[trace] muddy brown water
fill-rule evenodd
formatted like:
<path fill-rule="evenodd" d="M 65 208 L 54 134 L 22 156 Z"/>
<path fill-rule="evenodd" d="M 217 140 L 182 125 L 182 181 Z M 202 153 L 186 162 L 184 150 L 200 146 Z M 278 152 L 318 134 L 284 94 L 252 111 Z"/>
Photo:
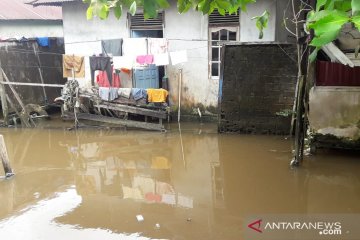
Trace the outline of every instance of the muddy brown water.
<path fill-rule="evenodd" d="M 16 176 L 9 180 L 0 179 L 0 239 L 98 239 L 243 239 L 243 223 L 246 216 L 257 214 L 304 213 L 360 213 L 360 161 L 357 153 L 326 151 L 306 157 L 302 168 L 292 169 L 288 165 L 291 158 L 291 141 L 281 136 L 218 135 L 214 124 L 183 124 L 180 135 L 176 124 L 170 126 L 170 131 L 163 133 L 154 132 L 95 129 L 74 131 L 42 129 L 23 130 L 19 129 L 1 129 Z"/>

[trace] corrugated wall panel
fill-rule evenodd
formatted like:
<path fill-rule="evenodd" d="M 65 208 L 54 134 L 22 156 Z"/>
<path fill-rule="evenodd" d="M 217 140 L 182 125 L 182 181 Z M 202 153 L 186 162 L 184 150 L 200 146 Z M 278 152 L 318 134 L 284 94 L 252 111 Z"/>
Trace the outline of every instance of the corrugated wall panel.
<path fill-rule="evenodd" d="M 348 66 L 339 63 L 335 63 L 324 61 L 319 61 L 318 59 L 316 66 L 316 85 L 319 86 L 360 86 L 360 67 L 356 67 L 352 68 Z"/>

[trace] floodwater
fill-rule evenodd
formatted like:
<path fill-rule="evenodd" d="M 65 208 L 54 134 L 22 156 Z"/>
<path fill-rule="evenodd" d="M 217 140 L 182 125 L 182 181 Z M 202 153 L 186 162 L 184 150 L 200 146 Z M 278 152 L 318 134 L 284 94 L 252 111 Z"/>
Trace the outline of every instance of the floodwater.
<path fill-rule="evenodd" d="M 2 129 L 12 166 L 17 175 L 13 179 L 0 179 L 0 239 L 86 239 L 243 239 L 243 225 L 247 216 L 263 214 L 360 213 L 360 160 L 356 153 L 324 151 L 314 156 L 307 156 L 302 167 L 295 169 L 288 167 L 291 156 L 291 141 L 281 136 L 223 135 L 216 134 L 216 126 L 207 124 L 182 124 L 181 135 L 175 123 L 167 133 L 100 129 L 83 129 L 76 131 L 40 129 Z"/>

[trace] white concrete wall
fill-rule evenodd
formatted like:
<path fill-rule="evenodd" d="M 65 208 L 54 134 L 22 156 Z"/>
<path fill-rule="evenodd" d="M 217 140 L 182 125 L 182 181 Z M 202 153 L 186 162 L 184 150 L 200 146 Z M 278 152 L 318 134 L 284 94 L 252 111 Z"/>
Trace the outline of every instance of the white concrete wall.
<path fill-rule="evenodd" d="M 165 21 L 166 25 L 165 29 L 164 36 L 169 39 L 169 51 L 183 50 L 187 50 L 188 58 L 188 62 L 183 64 L 175 65 L 176 66 L 170 65 L 167 68 L 167 74 L 169 78 L 169 83 L 172 103 L 178 103 L 178 85 L 179 69 L 183 68 L 182 85 L 182 105 L 189 108 L 188 110 L 200 103 L 207 107 L 210 106 L 217 106 L 218 96 L 218 84 L 219 80 L 209 79 L 208 50 L 208 22 L 207 17 L 198 12 L 192 11 L 180 15 L 175 8 L 168 10 L 165 14 Z"/>
<path fill-rule="evenodd" d="M 112 12 L 109 14 L 109 18 L 106 20 L 100 20 L 99 18 L 95 18 L 91 20 L 86 20 L 86 11 L 87 5 L 80 2 L 70 2 L 63 4 L 63 13 L 64 33 L 65 43 L 82 42 L 110 39 L 124 38 L 129 37 L 129 31 L 127 27 L 127 21 L 126 14 L 123 14 L 119 20 L 117 20 Z"/>
<path fill-rule="evenodd" d="M 219 80 L 209 78 L 208 34 L 208 16 L 192 10 L 184 14 L 178 14 L 175 2 L 171 1 L 172 7 L 165 11 L 165 25 L 163 37 L 169 39 L 169 51 L 187 50 L 188 56 L 188 62 L 174 66 L 170 65 L 166 67 L 166 73 L 169 78 L 170 96 L 170 101 L 173 106 L 177 106 L 178 100 L 178 86 L 179 68 L 183 69 L 182 84 L 182 105 L 186 111 L 191 111 L 200 104 L 206 107 L 217 107 L 218 103 L 218 98 Z M 94 49 L 91 42 L 105 39 L 128 38 L 131 33 L 127 25 L 126 13 L 118 21 L 111 12 L 108 20 L 95 19 L 88 21 L 86 18 L 86 5 L 81 3 L 76 3 L 64 3 L 63 10 L 64 33 L 66 53 L 83 54 L 84 49 L 92 56 Z M 245 42 L 250 41 L 259 41 L 258 36 L 258 31 L 255 26 L 255 21 L 249 20 L 252 16 L 259 15 L 266 9 L 271 12 L 269 26 L 265 31 L 263 41 L 275 41 L 275 33 L 277 1 L 285 1 L 283 0 L 258 0 L 257 3 L 248 6 L 248 13 L 241 13 L 240 18 L 240 40 Z M 80 42 L 84 45 L 78 48 L 68 45 Z"/>
<path fill-rule="evenodd" d="M 2 20 L 0 23 L 0 32 L 1 38 L 19 38 L 24 37 L 28 38 L 43 37 L 63 37 L 63 30 L 62 21 L 50 20 L 52 21 L 36 20 L 15 20 L 17 21 L 9 20 Z"/>
<path fill-rule="evenodd" d="M 325 134 L 323 135 L 329 134 L 341 138 L 347 138 L 352 140 L 356 140 L 360 139 L 360 128 L 359 124 L 360 114 L 360 87 L 313 87 L 309 94 L 309 116 L 310 128 L 316 133 Z"/>

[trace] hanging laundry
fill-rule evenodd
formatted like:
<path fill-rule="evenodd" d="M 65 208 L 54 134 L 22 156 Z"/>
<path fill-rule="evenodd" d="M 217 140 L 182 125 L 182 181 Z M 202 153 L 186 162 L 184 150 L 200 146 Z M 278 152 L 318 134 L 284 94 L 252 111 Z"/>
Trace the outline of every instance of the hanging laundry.
<path fill-rule="evenodd" d="M 50 47 L 50 41 L 49 37 L 38 37 L 40 38 L 36 38 L 38 45 L 44 47 Z"/>
<path fill-rule="evenodd" d="M 118 90 L 118 94 L 120 97 L 124 97 L 129 99 L 131 94 L 131 88 L 119 88 Z"/>
<path fill-rule="evenodd" d="M 66 78 L 71 77 L 80 78 L 84 78 L 85 76 L 85 64 L 84 57 L 80 56 L 70 55 L 63 55 L 63 77 Z M 73 74 L 73 69 L 74 71 L 74 77 Z"/>
<path fill-rule="evenodd" d="M 165 38 L 149 38 L 148 40 L 148 44 L 149 54 L 154 54 L 152 55 L 159 54 L 163 54 L 168 52 L 168 40 Z"/>
<path fill-rule="evenodd" d="M 169 65 L 169 54 L 167 53 L 163 53 L 159 54 L 154 54 L 154 64 L 157 66 L 164 66 Z"/>
<path fill-rule="evenodd" d="M 180 51 L 170 52 L 170 54 L 172 65 L 177 65 L 175 64 L 183 63 L 188 61 L 187 56 L 187 51 L 185 50 Z"/>
<path fill-rule="evenodd" d="M 123 40 L 121 39 L 112 39 L 110 40 L 102 40 L 102 45 L 104 53 L 105 54 L 111 54 L 114 56 L 122 56 L 122 44 Z"/>
<path fill-rule="evenodd" d="M 146 89 L 136 88 L 132 88 L 131 93 L 131 94 L 136 101 L 140 99 L 145 98 L 146 100 L 147 96 L 147 92 Z"/>
<path fill-rule="evenodd" d="M 113 59 L 113 64 L 115 69 L 120 69 L 124 68 L 128 69 L 132 69 L 133 66 L 135 61 L 135 56 L 114 56 Z"/>
<path fill-rule="evenodd" d="M 118 98 L 118 88 L 106 87 L 99 87 L 99 95 L 102 100 L 107 101 L 112 101 L 117 98 Z"/>
<path fill-rule="evenodd" d="M 129 75 L 131 74 L 131 69 L 123 68 L 121 68 L 120 71 L 125 73 Z"/>
<path fill-rule="evenodd" d="M 166 102 L 167 97 L 168 95 L 168 91 L 164 89 L 147 89 L 148 101 L 148 102 L 161 103 Z"/>
<path fill-rule="evenodd" d="M 110 83 L 107 76 L 107 72 L 103 71 L 99 71 L 99 72 L 96 78 L 96 81 L 99 87 L 110 87 Z M 113 70 L 112 78 L 113 80 L 111 88 L 112 87 L 119 88 L 121 84 L 120 78 L 119 74 L 118 74 Z"/>
<path fill-rule="evenodd" d="M 142 65 L 147 64 L 152 64 L 154 60 L 154 56 L 152 55 L 141 55 L 136 57 L 136 62 Z"/>
<path fill-rule="evenodd" d="M 112 68 L 111 64 L 110 57 L 96 56 L 91 56 L 90 58 L 89 56 L 91 75 L 91 85 L 94 86 L 94 76 L 95 70 L 99 70 L 106 71 L 108 79 L 110 83 L 111 86 L 112 84 Z"/>
<path fill-rule="evenodd" d="M 125 38 L 127 39 L 123 39 L 123 56 L 133 56 L 146 55 L 147 53 L 147 39 L 145 38 Z"/>

